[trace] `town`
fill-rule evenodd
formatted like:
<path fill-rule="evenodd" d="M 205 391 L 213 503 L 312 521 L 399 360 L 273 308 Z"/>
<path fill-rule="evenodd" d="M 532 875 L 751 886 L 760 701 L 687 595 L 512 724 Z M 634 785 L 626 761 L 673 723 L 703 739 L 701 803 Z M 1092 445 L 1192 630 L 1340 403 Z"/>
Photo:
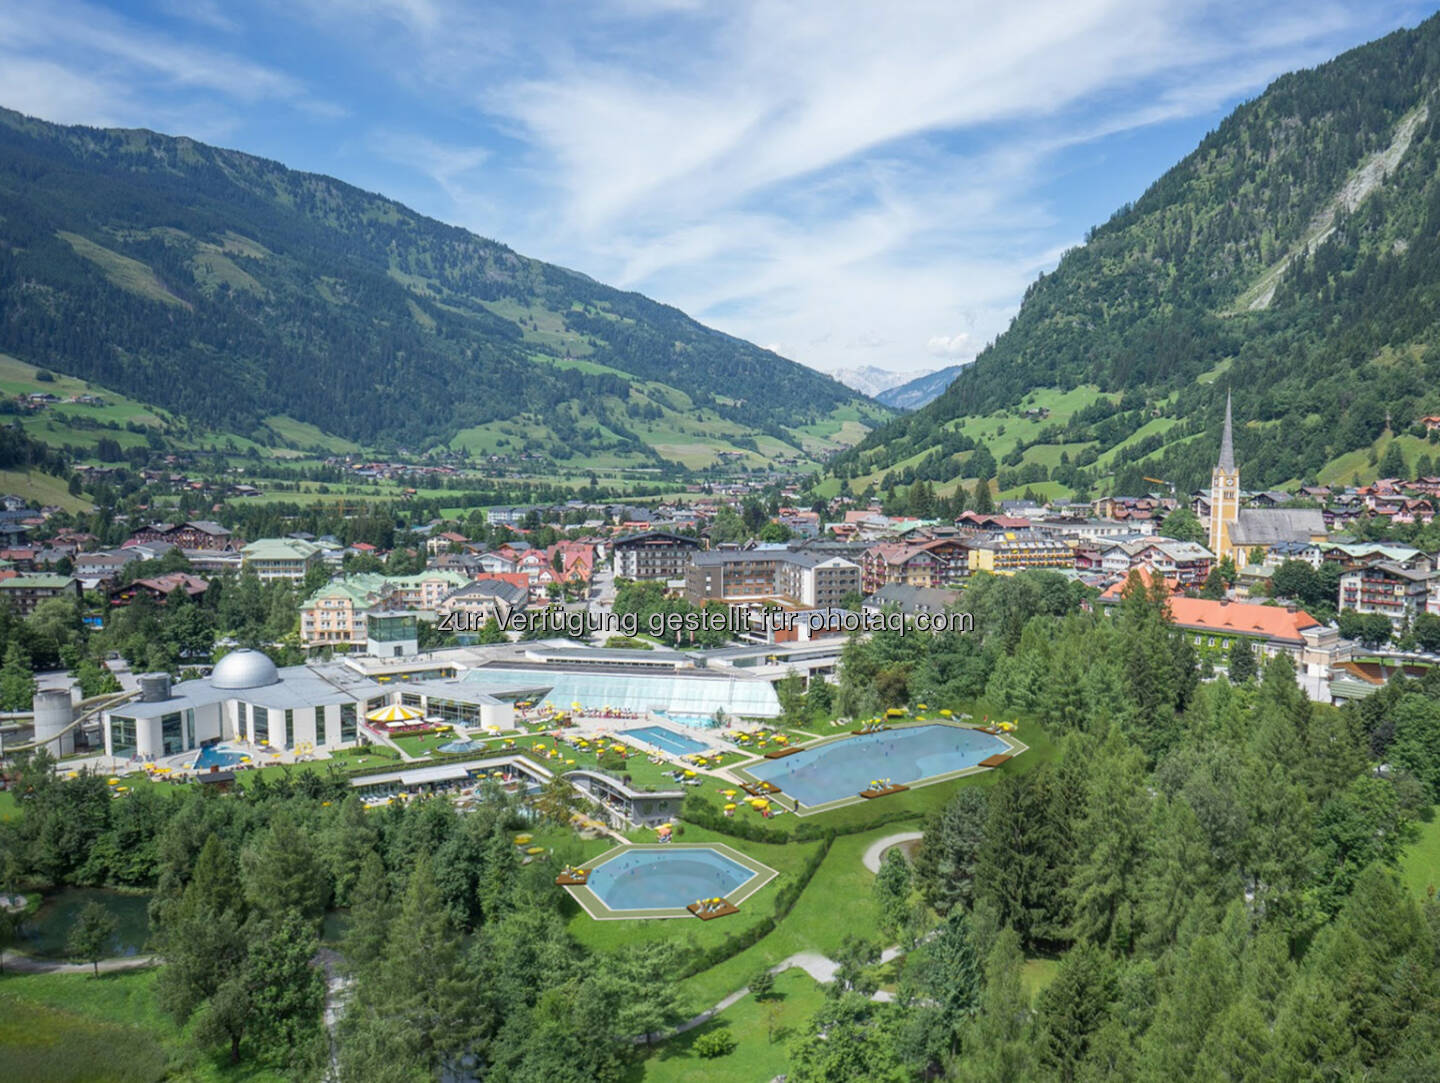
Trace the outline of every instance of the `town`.
<path fill-rule="evenodd" d="M 1440 1079 L 1440 16 L 1413 4 L 1068 6 L 623 3 L 619 5 L 1 3 L 0 193 L 0 1079 L 44 1083 L 1183 1083 Z"/>

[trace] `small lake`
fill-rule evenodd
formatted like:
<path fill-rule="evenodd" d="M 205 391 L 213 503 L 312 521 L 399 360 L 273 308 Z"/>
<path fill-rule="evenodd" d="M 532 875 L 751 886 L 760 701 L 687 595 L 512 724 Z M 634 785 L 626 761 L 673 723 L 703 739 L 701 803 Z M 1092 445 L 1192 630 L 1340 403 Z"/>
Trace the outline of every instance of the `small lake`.
<path fill-rule="evenodd" d="M 149 934 L 148 905 L 151 897 L 147 894 L 126 894 L 107 889 L 67 887 L 46 896 L 39 910 L 24 921 L 14 946 L 18 950 L 40 957 L 61 958 L 66 957 L 66 941 L 81 910 L 92 901 L 104 906 L 116 920 L 117 926 L 106 957 L 135 955 L 143 951 Z"/>

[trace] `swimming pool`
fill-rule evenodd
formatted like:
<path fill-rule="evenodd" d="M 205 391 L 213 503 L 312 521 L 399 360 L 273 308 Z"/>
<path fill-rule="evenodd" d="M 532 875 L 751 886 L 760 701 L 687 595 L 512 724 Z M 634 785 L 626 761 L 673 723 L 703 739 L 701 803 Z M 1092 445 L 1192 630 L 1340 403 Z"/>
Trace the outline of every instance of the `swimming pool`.
<path fill-rule="evenodd" d="M 610 910 L 672 909 L 684 907 L 698 899 L 725 896 L 747 883 L 755 873 L 712 848 L 641 850 L 623 853 L 593 869 L 586 885 Z"/>
<path fill-rule="evenodd" d="M 649 726 L 621 731 L 619 737 L 631 737 L 643 741 L 676 755 L 687 755 L 708 750 L 708 745 L 659 726 Z"/>
<path fill-rule="evenodd" d="M 211 767 L 230 767 L 239 764 L 246 757 L 246 753 L 222 749 L 213 746 L 202 748 L 193 765 L 194 770 L 207 770 Z"/>
<path fill-rule="evenodd" d="M 665 711 L 662 716 L 675 724 L 697 729 L 714 729 L 719 725 L 713 715 L 690 713 L 681 713 Z"/>
<path fill-rule="evenodd" d="M 771 783 L 806 805 L 818 805 L 852 796 L 870 787 L 872 781 L 888 778 L 893 784 L 905 784 L 971 767 L 993 754 L 1008 752 L 1008 746 L 1000 738 L 974 730 L 939 724 L 932 724 L 864 734 L 806 749 L 786 757 L 761 763 L 746 769 L 754 778 Z"/>

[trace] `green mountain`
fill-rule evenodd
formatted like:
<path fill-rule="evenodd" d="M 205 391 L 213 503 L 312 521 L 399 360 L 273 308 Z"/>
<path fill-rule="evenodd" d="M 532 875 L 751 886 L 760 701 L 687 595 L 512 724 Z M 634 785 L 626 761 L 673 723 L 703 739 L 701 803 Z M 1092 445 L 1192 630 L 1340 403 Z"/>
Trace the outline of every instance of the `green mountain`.
<path fill-rule="evenodd" d="M 1215 459 L 1226 390 L 1235 391 L 1237 460 L 1247 487 L 1374 477 L 1393 443 L 1408 470 L 1432 465 L 1436 452 L 1413 422 L 1440 406 L 1440 16 L 1307 70 L 1286 75 L 1235 111 L 1192 152 L 1031 286 L 1011 326 L 934 403 L 875 431 L 857 449 L 835 459 L 829 488 L 890 488 L 925 479 L 922 491 L 946 496 L 960 479 L 997 475 L 1001 492 L 1135 492 L 1156 488 L 1146 475 L 1188 489 L 1207 483 Z"/>
<path fill-rule="evenodd" d="M 888 413 L 824 375 L 701 325 L 675 309 L 535 259 L 329 177 L 292 171 L 272 161 L 146 131 L 56 126 L 0 109 L 0 353 L 93 382 L 202 425 L 270 442 L 289 442 L 319 433 L 378 447 L 464 446 L 477 453 L 537 455 L 561 463 L 706 466 L 728 451 L 730 461 L 759 465 L 781 458 L 813 459 L 854 442 Z"/>

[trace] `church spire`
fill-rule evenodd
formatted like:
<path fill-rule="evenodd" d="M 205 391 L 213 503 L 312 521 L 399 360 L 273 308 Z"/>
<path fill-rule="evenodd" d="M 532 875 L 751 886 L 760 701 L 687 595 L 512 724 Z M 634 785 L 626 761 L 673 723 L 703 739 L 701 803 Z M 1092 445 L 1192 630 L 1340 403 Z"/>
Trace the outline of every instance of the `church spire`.
<path fill-rule="evenodd" d="M 1234 474 L 1235 470 L 1231 400 L 1231 394 L 1227 390 L 1227 400 L 1225 417 L 1219 461 L 1217 469 L 1226 473 Z"/>

